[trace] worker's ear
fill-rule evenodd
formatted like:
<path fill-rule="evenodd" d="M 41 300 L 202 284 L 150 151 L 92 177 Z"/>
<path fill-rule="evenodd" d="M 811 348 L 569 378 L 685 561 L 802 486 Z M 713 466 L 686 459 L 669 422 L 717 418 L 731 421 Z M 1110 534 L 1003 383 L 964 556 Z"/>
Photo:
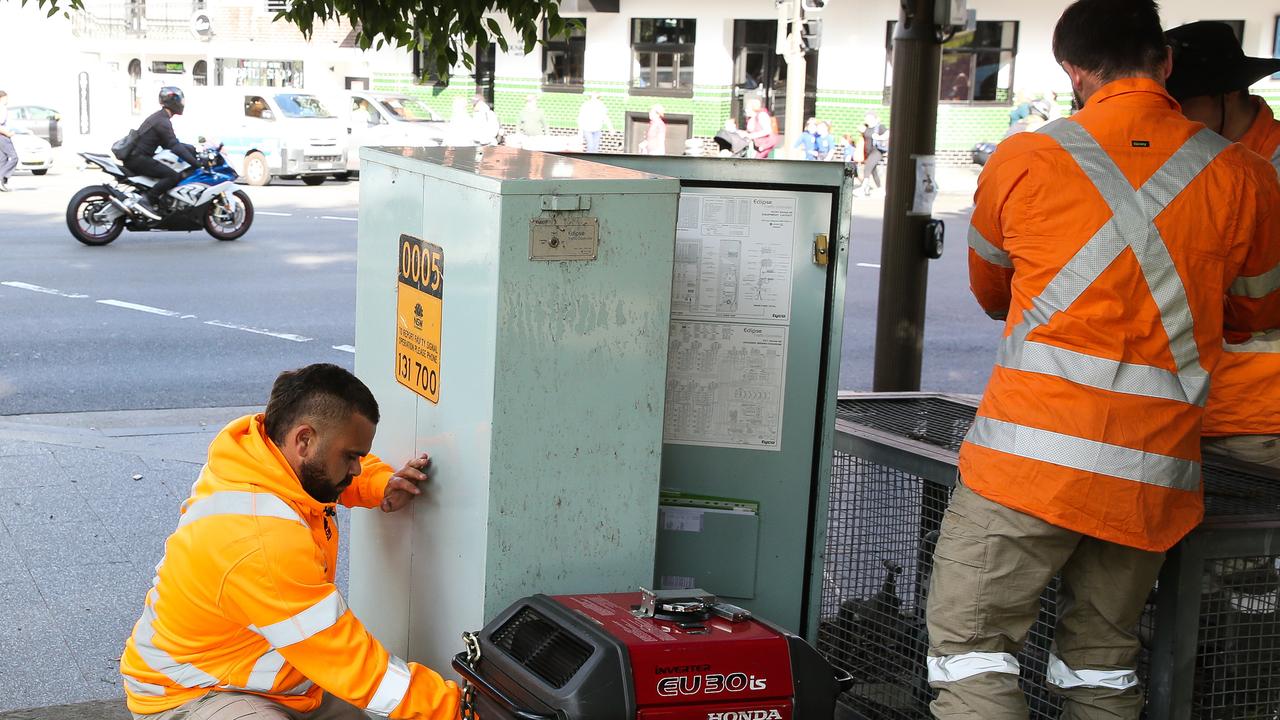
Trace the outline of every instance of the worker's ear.
<path fill-rule="evenodd" d="M 1173 50 L 1171 46 L 1166 46 L 1165 51 L 1165 56 L 1162 63 L 1160 71 L 1161 75 L 1160 76 L 1162 81 L 1167 81 L 1171 74 L 1173 69 Z"/>
<path fill-rule="evenodd" d="M 301 423 L 290 430 L 286 438 L 286 443 L 290 448 L 300 459 L 305 460 L 315 453 L 318 447 L 318 434 L 315 428 L 307 423 Z"/>

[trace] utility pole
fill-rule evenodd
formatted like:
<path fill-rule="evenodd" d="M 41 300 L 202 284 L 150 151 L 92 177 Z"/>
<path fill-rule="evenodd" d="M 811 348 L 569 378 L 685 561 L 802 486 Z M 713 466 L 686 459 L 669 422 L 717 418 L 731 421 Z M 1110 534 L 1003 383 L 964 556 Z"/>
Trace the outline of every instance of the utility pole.
<path fill-rule="evenodd" d="M 782 152 L 777 155 L 784 158 L 794 158 L 795 146 L 804 125 L 804 106 L 807 66 L 801 34 L 803 29 L 803 0 L 775 0 L 778 11 L 779 39 L 777 50 L 787 62 L 786 96 Z"/>
<path fill-rule="evenodd" d="M 937 226 L 927 213 L 912 214 L 917 181 L 916 156 L 934 157 L 935 150 L 942 41 L 941 32 L 949 31 L 957 15 L 964 17 L 964 3 L 953 0 L 901 0 L 901 9 L 893 40 L 894 44 L 887 196 L 885 202 L 877 315 L 873 389 L 877 391 L 914 391 L 920 389 L 928 268 L 931 250 L 941 248 L 933 243 L 931 234 Z"/>

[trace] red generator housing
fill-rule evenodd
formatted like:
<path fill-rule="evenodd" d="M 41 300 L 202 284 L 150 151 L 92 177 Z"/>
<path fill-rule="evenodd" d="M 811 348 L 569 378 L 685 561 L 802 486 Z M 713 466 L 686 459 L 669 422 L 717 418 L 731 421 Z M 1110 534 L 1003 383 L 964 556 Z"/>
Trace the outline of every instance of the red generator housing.
<path fill-rule="evenodd" d="M 461 652 L 452 664 L 472 687 L 473 707 L 482 720 L 831 720 L 837 695 L 847 687 L 848 678 L 837 678 L 832 666 L 803 640 L 734 606 L 718 603 L 714 597 L 697 590 L 561 596 L 536 595 L 517 601 L 475 635 L 480 657 Z"/>

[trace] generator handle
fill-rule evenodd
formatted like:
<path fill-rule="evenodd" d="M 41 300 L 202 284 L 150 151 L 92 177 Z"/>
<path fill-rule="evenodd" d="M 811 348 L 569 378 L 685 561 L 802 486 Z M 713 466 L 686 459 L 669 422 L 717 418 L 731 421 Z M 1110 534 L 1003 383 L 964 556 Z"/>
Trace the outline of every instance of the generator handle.
<path fill-rule="evenodd" d="M 839 694 L 843 694 L 849 691 L 854 686 L 854 676 L 848 671 L 838 667 L 834 667 L 835 673 L 835 680 L 839 689 Z"/>
<path fill-rule="evenodd" d="M 494 686 L 479 673 L 471 663 L 465 653 L 459 653 L 453 658 L 452 667 L 459 672 L 467 682 L 471 684 L 492 700 L 500 704 L 518 720 L 561 720 L 556 713 L 544 713 L 524 708 L 501 690 Z"/>

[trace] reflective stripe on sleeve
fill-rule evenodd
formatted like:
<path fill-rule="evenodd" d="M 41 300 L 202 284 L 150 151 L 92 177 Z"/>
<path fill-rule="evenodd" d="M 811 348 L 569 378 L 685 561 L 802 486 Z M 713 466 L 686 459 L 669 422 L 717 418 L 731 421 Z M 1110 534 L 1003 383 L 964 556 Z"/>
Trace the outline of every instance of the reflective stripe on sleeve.
<path fill-rule="evenodd" d="M 310 607 L 291 617 L 261 628 L 250 627 L 251 630 L 260 634 L 275 648 L 287 647 L 305 640 L 333 626 L 347 610 L 347 605 L 339 592 L 335 590 L 327 596 Z"/>
<path fill-rule="evenodd" d="M 161 686 L 143 682 L 127 675 L 123 675 L 124 682 L 129 691 L 136 695 L 150 697 L 163 697 L 165 694 L 165 689 Z"/>
<path fill-rule="evenodd" d="M 1229 288 L 1229 295 L 1245 297 L 1252 299 L 1260 299 L 1280 289 L 1280 266 L 1276 266 L 1264 274 L 1253 276 L 1238 276 Z"/>
<path fill-rule="evenodd" d="M 178 527 L 180 528 L 207 517 L 222 515 L 237 515 L 261 517 L 271 517 L 296 522 L 307 528 L 306 524 L 293 508 L 276 495 L 269 493 L 258 493 L 235 491 L 227 491 L 215 493 L 200 499 L 190 505 L 182 515 Z"/>
<path fill-rule="evenodd" d="M 389 658 L 387 669 L 373 697 L 365 709 L 369 712 L 384 717 L 389 716 L 402 701 L 409 687 L 411 675 L 406 663 L 392 654 Z"/>
<path fill-rule="evenodd" d="M 273 689 L 277 675 L 285 664 L 285 659 L 278 651 L 271 649 L 259 657 L 251 670 L 249 678 L 244 686 L 239 686 L 228 684 L 220 687 L 229 690 L 246 690 L 256 692 L 269 692 Z"/>
<path fill-rule="evenodd" d="M 1046 680 L 1050 684 L 1063 689 L 1078 688 L 1104 688 L 1118 690 L 1124 690 L 1137 686 L 1138 682 L 1135 670 L 1092 670 L 1088 669 L 1074 670 L 1067 666 L 1058 656 L 1050 653 L 1046 670 Z"/>
<path fill-rule="evenodd" d="M 1223 348 L 1225 352 L 1234 353 L 1257 353 L 1280 354 L 1280 330 L 1274 330 L 1269 332 L 1255 336 L 1244 342 L 1235 344 L 1225 343 Z"/>
<path fill-rule="evenodd" d="M 152 601 L 145 604 L 142 616 L 136 626 L 133 635 L 135 649 L 145 664 L 153 670 L 166 676 L 176 684 L 184 688 L 212 687 L 219 684 L 218 679 L 189 663 L 180 663 L 170 655 L 153 644 L 155 633 L 154 624 L 157 618 L 153 605 L 158 599 L 158 595 L 154 589 L 149 592 Z"/>
<path fill-rule="evenodd" d="M 989 263 L 1007 268 L 1013 268 L 1012 263 L 1008 253 L 996 247 L 986 239 L 976 227 L 970 224 L 968 234 L 968 245 L 983 259 Z"/>
<path fill-rule="evenodd" d="M 984 673 L 998 673 L 1016 675 L 1020 674 L 1020 665 L 1015 657 L 1008 653 L 982 652 L 971 652 L 961 654 L 935 657 L 931 656 L 927 658 L 928 682 L 932 683 L 960 681 Z"/>
<path fill-rule="evenodd" d="M 1196 491 L 1200 483 L 1200 464 L 1188 460 L 1157 454 L 979 416 L 975 420 L 965 440 L 975 445 L 1039 461 L 1177 490 Z"/>

